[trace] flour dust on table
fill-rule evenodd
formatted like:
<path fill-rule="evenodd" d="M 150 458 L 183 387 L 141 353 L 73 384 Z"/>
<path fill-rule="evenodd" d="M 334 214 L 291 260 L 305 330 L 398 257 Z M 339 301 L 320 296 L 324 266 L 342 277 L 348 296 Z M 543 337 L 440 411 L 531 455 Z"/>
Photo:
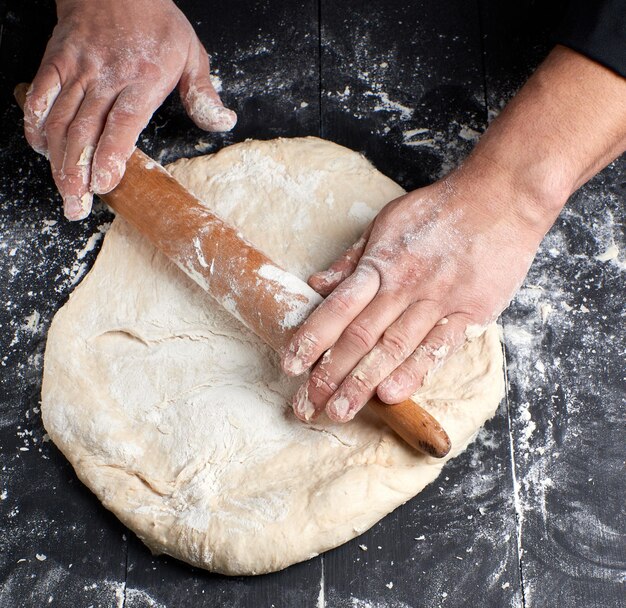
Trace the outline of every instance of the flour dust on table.
<path fill-rule="evenodd" d="M 445 462 L 414 453 L 367 409 L 345 426 L 322 419 L 306 425 L 294 417 L 289 402 L 302 379 L 290 379 L 281 374 L 278 357 L 120 218 L 115 219 L 94 266 L 55 317 L 49 333 L 44 364 L 42 416 L 49 435 L 73 465 L 79 477 L 115 515 L 157 553 L 165 553 L 205 569 L 234 575 L 267 573 L 306 559 L 354 538 L 436 479 Z M 354 242 L 383 205 L 404 191 L 355 152 L 315 137 L 239 143 L 210 156 L 179 160 L 168 169 L 216 214 L 238 227 L 242 234 L 282 267 L 301 278 L 327 267 L 342 250 Z M 454 444 L 449 458 L 459 454 L 494 413 L 503 394 L 502 355 L 497 327 L 493 326 L 454 355 L 414 398 L 444 425 Z"/>

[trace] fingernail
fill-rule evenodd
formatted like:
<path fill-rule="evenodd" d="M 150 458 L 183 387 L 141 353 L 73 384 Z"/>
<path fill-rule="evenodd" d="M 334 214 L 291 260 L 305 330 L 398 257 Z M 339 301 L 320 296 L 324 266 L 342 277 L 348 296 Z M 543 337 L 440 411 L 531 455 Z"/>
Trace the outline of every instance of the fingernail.
<path fill-rule="evenodd" d="M 192 118 L 206 130 L 224 132 L 232 130 L 237 122 L 237 114 L 233 111 L 223 106 L 215 103 L 209 99 L 197 97 L 194 102 L 191 113 Z"/>
<path fill-rule="evenodd" d="M 300 358 L 294 353 L 288 352 L 284 358 L 283 367 L 284 370 L 287 374 L 297 376 L 302 374 L 306 369 Z"/>
<path fill-rule="evenodd" d="M 112 177 L 111 172 L 103 169 L 96 169 L 93 173 L 90 186 L 95 194 L 103 194 L 108 193 L 111 189 L 110 184 L 111 186 Z"/>
<path fill-rule="evenodd" d="M 78 221 L 84 219 L 89 215 L 92 205 L 93 195 L 88 192 L 81 197 L 75 196 L 69 196 L 64 199 L 64 214 L 67 219 L 71 221 Z"/>
<path fill-rule="evenodd" d="M 111 191 L 116 185 L 116 179 L 120 179 L 124 174 L 126 166 L 126 157 L 118 153 L 112 153 L 104 163 L 97 159 L 92 172 L 90 190 L 96 194 L 105 194 Z"/>
<path fill-rule="evenodd" d="M 340 422 L 344 422 L 353 418 L 353 415 L 350 415 L 350 402 L 345 396 L 341 396 L 331 400 L 327 405 L 327 411 L 332 420 Z"/>
<path fill-rule="evenodd" d="M 384 401 L 390 401 L 396 399 L 399 392 L 401 388 L 401 386 L 396 379 L 390 377 L 386 379 L 380 383 L 377 390 L 380 395 L 384 395 Z"/>
<path fill-rule="evenodd" d="M 287 374 L 296 376 L 302 374 L 309 366 L 307 363 L 315 348 L 316 340 L 304 333 L 297 341 L 290 344 L 283 360 L 283 369 Z"/>
<path fill-rule="evenodd" d="M 232 130 L 236 124 L 238 119 L 237 114 L 233 111 L 223 106 L 207 107 L 207 124 L 210 124 L 215 130 L 226 132 Z"/>
<path fill-rule="evenodd" d="M 341 279 L 344 274 L 340 271 L 335 271 L 327 270 L 316 273 L 311 276 L 311 279 L 320 283 L 324 285 L 328 285 Z"/>
<path fill-rule="evenodd" d="M 316 413 L 316 409 L 314 405 L 310 400 L 308 396 L 308 389 L 309 385 L 307 381 L 299 388 L 293 400 L 292 404 L 294 412 L 299 419 L 307 422 L 313 419 Z"/>

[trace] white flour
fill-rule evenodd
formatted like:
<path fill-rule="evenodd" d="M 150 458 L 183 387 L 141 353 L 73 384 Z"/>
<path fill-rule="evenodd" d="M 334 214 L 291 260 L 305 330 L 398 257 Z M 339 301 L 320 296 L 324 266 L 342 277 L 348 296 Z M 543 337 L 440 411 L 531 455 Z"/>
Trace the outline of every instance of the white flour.
<path fill-rule="evenodd" d="M 270 350 L 159 255 L 127 225 L 118 220 L 108 234 L 96 265 L 63 309 L 58 312 L 49 333 L 44 374 L 42 412 L 47 431 L 102 502 L 157 552 L 165 552 L 202 567 L 232 574 L 268 572 L 307 558 L 356 536 L 436 477 L 445 461 L 426 458 L 412 452 L 366 410 L 353 425 L 337 425 L 323 419 L 309 426 L 296 421 L 289 404 L 299 381 L 286 378 Z M 333 250 L 348 247 L 365 227 L 355 218 L 338 222 L 333 214 L 315 212 L 315 205 L 325 207 L 330 190 L 342 218 L 357 200 L 379 208 L 402 189 L 373 169 L 361 156 L 328 142 L 309 138 L 244 144 L 225 149 L 216 157 L 177 162 L 172 172 L 214 209 L 227 204 L 229 221 L 262 246 L 276 262 L 302 278 L 333 260 Z M 457 353 L 420 394 L 420 402 L 439 418 L 454 444 L 450 457 L 461 451 L 487 417 L 493 415 L 503 388 L 497 331 L 492 330 Z M 260 275 L 299 295 L 304 287 L 270 264 L 260 269 Z M 303 198 L 299 187 L 310 173 L 324 173 L 324 183 L 315 199 Z M 308 224 L 298 232 L 291 221 L 302 212 L 301 205 L 308 205 Z M 220 189 L 239 191 L 239 200 L 223 200 Z M 255 174 L 248 158 L 269 154 L 271 161 L 259 161 Z M 285 239 L 283 226 L 289 226 L 290 237 Z"/>

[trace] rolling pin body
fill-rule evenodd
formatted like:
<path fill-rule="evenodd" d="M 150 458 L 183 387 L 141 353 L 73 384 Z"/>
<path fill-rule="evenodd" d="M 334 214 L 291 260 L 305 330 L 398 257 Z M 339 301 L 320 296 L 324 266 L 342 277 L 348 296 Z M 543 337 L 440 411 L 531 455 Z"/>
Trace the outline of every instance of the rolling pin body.
<path fill-rule="evenodd" d="M 233 228 L 212 213 L 157 163 L 136 149 L 127 163 L 124 177 L 116 189 L 100 197 L 117 213 L 133 226 L 182 270 L 266 343 L 282 354 L 296 330 L 323 299 L 303 281 L 275 265 Z M 385 423 L 414 448 L 429 455 L 441 458 L 449 452 L 451 445 L 446 432 L 430 414 L 411 400 L 395 405 L 385 405 L 375 397 L 368 403 Z M 19 105 L 23 107 L 27 85 L 17 85 L 15 95 Z"/>
<path fill-rule="evenodd" d="M 167 171 L 141 151 L 136 150 L 128 161 L 124 178 L 117 188 L 101 197 L 115 211 L 138 230 L 182 270 L 265 342 L 281 354 L 298 327 L 323 299 L 303 281 L 278 267 L 231 226 L 216 216 L 172 177 Z"/>
<path fill-rule="evenodd" d="M 125 175 L 118 187 L 101 198 L 145 236 L 180 268 L 266 343 L 282 354 L 296 330 L 323 299 L 303 281 L 278 267 L 234 229 L 212 213 L 157 163 L 137 149 L 128 162 Z M 430 414 L 410 400 L 392 406 L 384 404 L 374 397 L 369 404 L 386 424 L 415 449 L 436 457 L 443 457 L 450 451 L 450 441 L 444 430 Z"/>

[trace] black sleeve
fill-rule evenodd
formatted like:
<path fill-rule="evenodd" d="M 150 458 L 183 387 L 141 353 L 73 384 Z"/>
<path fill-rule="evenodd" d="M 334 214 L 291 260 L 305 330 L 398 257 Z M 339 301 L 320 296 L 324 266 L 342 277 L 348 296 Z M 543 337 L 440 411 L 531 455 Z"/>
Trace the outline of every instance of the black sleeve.
<path fill-rule="evenodd" d="M 554 38 L 556 43 L 566 46 L 588 57 L 626 77 L 626 0 L 570 0 L 565 16 L 555 34 Z"/>

